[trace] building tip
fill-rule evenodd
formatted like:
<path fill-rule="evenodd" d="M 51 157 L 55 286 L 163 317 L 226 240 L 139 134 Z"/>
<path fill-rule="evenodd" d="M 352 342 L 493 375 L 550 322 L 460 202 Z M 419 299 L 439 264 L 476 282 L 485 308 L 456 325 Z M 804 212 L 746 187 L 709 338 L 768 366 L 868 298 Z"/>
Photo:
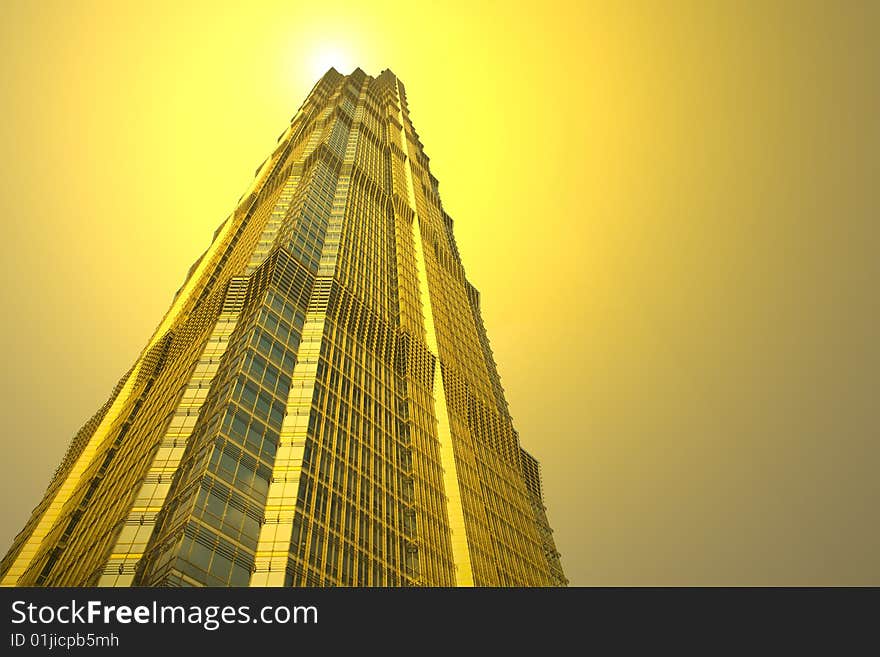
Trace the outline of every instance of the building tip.
<path fill-rule="evenodd" d="M 334 66 L 330 66 L 324 75 L 324 77 L 331 76 L 340 76 L 347 77 L 351 75 L 362 75 L 372 77 L 359 66 L 355 67 L 350 73 L 346 74 L 342 73 Z M 390 78 L 394 80 L 398 80 L 398 78 L 394 72 L 389 68 L 385 68 L 381 72 L 378 78 Z"/>

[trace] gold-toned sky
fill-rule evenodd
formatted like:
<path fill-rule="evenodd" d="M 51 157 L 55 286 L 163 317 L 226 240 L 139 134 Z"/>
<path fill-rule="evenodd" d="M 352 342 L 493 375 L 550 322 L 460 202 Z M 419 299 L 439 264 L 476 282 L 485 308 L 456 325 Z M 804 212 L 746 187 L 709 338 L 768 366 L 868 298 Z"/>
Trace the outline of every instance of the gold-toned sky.
<path fill-rule="evenodd" d="M 319 75 L 332 63 L 345 73 L 358 66 L 375 75 L 388 66 L 401 77 L 469 275 L 481 291 L 485 322 L 522 443 L 543 462 L 545 496 L 566 573 L 578 585 L 725 584 L 880 584 L 878 377 L 880 126 L 880 10 L 875 3 L 753 2 L 443 2 L 256 2 L 245 3 L 6 2 L 2 11 L 0 158 L 2 395 L 4 475 L 0 481 L 0 553 L 24 523 L 76 429 L 97 409 L 148 339 L 192 263 L 236 201 Z"/>

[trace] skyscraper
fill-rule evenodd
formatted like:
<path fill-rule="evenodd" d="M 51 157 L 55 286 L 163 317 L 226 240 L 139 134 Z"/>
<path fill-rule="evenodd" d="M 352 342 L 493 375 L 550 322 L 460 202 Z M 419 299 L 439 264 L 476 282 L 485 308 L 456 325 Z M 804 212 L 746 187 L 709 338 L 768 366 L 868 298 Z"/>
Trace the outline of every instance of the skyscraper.
<path fill-rule="evenodd" d="M 0 565 L 2 585 L 295 586 L 541 586 L 566 584 L 543 505 L 538 462 L 519 446 L 481 317 L 479 293 L 468 281 L 421 142 L 411 123 L 403 85 L 388 69 L 375 79 L 358 69 L 346 77 L 331 68 L 315 86 L 233 212 L 217 229 L 209 249 L 194 263 L 168 311 L 132 368 L 120 380 L 108 400 L 75 436 L 46 493 Z"/>

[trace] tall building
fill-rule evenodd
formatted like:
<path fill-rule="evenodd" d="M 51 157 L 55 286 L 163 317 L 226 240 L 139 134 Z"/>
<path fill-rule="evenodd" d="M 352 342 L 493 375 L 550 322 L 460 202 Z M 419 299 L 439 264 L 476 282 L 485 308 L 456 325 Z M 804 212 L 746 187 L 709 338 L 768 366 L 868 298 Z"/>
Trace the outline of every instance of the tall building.
<path fill-rule="evenodd" d="M 543 505 L 538 461 L 520 447 L 481 318 L 479 293 L 465 276 L 453 235 L 451 217 L 443 210 L 428 159 L 410 119 L 403 85 L 388 69 L 375 79 L 358 69 L 347 77 L 331 68 L 315 86 L 233 212 L 217 229 L 209 249 L 195 262 L 152 338 L 101 408 L 75 436 L 44 497 L 0 564 L 2 585 L 195 586 L 545 586 L 566 584 Z"/>

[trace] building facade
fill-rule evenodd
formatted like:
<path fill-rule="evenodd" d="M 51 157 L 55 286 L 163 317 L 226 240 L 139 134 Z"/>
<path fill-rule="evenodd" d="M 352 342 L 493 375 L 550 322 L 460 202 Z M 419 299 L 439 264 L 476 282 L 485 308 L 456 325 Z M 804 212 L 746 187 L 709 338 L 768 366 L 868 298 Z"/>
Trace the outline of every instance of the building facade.
<path fill-rule="evenodd" d="M 35 586 L 554 586 L 566 583 L 542 502 L 539 462 L 522 449 L 510 417 L 480 313 L 479 293 L 466 278 L 453 235 L 453 222 L 440 204 L 438 185 L 410 118 L 403 84 L 388 69 L 374 79 L 359 69 L 346 77 L 331 68 L 315 86 L 233 212 L 216 231 L 210 248 L 194 263 L 168 311 L 131 370 L 124 375 L 103 407 L 76 434 L 44 497 L 0 564 L 0 584 Z"/>

